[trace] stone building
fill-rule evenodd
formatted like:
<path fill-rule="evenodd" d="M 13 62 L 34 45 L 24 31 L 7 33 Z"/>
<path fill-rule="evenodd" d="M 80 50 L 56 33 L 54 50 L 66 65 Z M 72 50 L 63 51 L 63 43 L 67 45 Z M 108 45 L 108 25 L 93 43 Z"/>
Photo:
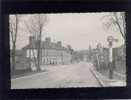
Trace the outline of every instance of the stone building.
<path fill-rule="evenodd" d="M 48 65 L 63 64 L 67 64 L 71 63 L 72 55 L 71 56 L 71 51 L 69 50 L 70 49 L 63 46 L 62 45 L 61 41 L 59 41 L 55 43 L 56 42 L 51 42 L 51 38 L 50 37 L 46 37 L 45 39 L 46 40 L 41 42 L 40 51 L 40 61 L 41 68 L 42 70 L 43 65 Z M 33 36 L 30 36 L 29 39 L 29 44 L 24 47 L 23 49 L 24 49 L 26 53 L 26 57 L 30 59 L 30 64 L 32 65 L 30 65 L 32 70 L 37 70 L 36 66 L 35 65 L 35 61 L 37 57 L 37 53 L 38 49 L 37 50 L 38 46 L 38 43 Z"/>
<path fill-rule="evenodd" d="M 15 53 L 15 65 L 14 70 L 16 71 L 20 70 L 18 71 L 22 70 L 21 71 L 25 70 L 29 70 L 30 69 L 29 65 L 28 61 L 29 63 L 29 61 L 28 57 L 27 59 L 25 55 L 26 55 L 24 50 L 22 49 L 20 50 L 16 50 Z M 12 72 L 13 72 L 13 68 L 12 59 L 13 54 L 12 56 L 12 50 L 10 50 L 10 61 L 11 65 L 10 63 L 11 71 Z"/>

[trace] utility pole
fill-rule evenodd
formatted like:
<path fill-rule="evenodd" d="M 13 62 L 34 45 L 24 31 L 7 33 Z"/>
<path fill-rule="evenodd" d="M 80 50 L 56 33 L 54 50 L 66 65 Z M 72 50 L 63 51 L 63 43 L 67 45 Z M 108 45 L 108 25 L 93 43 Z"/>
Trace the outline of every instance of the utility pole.
<path fill-rule="evenodd" d="M 98 54 L 98 50 L 96 48 L 95 53 L 95 59 L 94 57 L 96 65 L 96 70 L 100 70 L 99 69 L 100 64 Z"/>
<path fill-rule="evenodd" d="M 113 42 L 117 42 L 118 40 L 113 38 L 113 36 L 108 36 L 107 38 L 109 49 L 109 78 L 112 79 L 113 77 L 114 68 L 113 61 Z"/>

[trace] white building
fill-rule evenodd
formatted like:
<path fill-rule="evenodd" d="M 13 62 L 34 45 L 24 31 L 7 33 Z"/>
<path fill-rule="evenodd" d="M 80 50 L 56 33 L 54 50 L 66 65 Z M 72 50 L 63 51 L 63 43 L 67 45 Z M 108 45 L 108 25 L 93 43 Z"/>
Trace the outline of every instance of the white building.
<path fill-rule="evenodd" d="M 40 65 L 48 65 L 52 64 L 50 65 L 57 64 L 67 64 L 71 63 L 72 56 L 71 54 L 71 50 L 70 52 L 69 48 L 63 47 L 61 41 L 56 42 L 58 43 L 51 42 L 51 41 L 50 37 L 48 37 L 44 39 L 46 40 L 44 41 L 42 41 L 41 44 L 40 51 L 41 49 L 40 54 Z M 35 65 L 35 59 L 37 58 L 37 54 L 38 48 L 37 50 L 38 46 L 38 43 L 32 35 L 29 39 L 29 43 L 28 45 L 24 47 L 24 49 L 26 52 L 26 57 L 30 59 L 31 63 L 31 66 L 32 70 L 36 70 Z"/>

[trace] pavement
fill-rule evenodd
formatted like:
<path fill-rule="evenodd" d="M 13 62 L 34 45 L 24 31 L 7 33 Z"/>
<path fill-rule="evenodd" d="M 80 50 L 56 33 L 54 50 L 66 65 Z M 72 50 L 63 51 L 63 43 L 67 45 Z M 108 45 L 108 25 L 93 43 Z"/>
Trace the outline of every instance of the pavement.
<path fill-rule="evenodd" d="M 126 86 L 126 80 L 124 79 L 126 79 L 125 75 L 121 75 L 120 73 L 114 72 L 116 73 L 120 76 L 118 77 L 123 77 L 121 78 L 116 78 L 110 79 L 103 75 L 97 71 L 96 70 L 96 69 L 92 67 L 91 70 L 91 71 L 94 75 L 98 81 L 101 85 L 103 87 L 118 87 L 123 86 L 121 87 Z"/>
<path fill-rule="evenodd" d="M 45 67 L 45 71 L 43 72 L 38 73 L 31 75 L 18 78 L 12 79 L 11 80 L 11 89 L 16 89 L 39 88 L 59 88 L 76 87 L 101 87 L 100 83 L 91 71 L 90 69 L 92 69 L 92 65 L 91 63 L 83 62 L 79 62 L 81 63 L 65 65 L 51 66 L 46 66 L 48 67 L 42 66 Z"/>

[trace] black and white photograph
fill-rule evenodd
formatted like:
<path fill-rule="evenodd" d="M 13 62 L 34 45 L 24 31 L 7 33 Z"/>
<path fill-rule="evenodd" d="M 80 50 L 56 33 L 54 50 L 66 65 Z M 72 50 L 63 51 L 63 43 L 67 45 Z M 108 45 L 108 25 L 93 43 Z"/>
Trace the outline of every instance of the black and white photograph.
<path fill-rule="evenodd" d="M 44 88 L 72 88 L 83 87 L 81 88 L 90 87 L 125 87 L 126 85 L 126 32 L 126 12 L 89 12 L 85 13 L 45 13 L 23 14 L 9 14 L 9 28 L 10 50 L 10 67 L 11 85 L 11 89 L 21 89 Z"/>

